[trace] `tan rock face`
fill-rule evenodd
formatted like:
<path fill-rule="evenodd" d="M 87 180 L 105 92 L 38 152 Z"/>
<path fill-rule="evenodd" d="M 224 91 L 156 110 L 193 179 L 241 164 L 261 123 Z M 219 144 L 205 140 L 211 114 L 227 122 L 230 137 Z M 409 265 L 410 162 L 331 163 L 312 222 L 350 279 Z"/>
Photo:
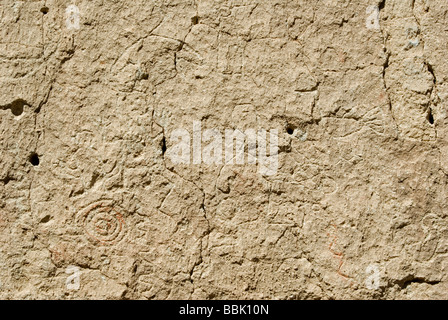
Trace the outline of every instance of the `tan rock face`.
<path fill-rule="evenodd" d="M 443 0 L 397 0 L 373 1 L 323 0 L 242 0 L 30 1 L 0 0 L 0 298 L 198 299 L 370 299 L 448 299 L 448 3 Z"/>

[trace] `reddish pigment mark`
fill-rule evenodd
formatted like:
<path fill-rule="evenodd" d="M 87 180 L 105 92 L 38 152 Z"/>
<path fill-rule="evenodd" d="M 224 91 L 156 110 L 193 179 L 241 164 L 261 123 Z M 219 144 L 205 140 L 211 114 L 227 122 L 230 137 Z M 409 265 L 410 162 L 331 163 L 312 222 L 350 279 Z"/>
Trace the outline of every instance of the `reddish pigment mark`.
<path fill-rule="evenodd" d="M 338 239 L 337 235 L 338 231 L 336 224 L 332 224 L 333 227 L 335 232 L 332 234 L 328 231 L 327 234 L 332 240 L 330 244 L 329 245 L 329 251 L 336 257 L 338 261 L 338 265 L 337 274 L 345 280 L 350 282 L 350 286 L 354 285 L 352 280 L 349 276 L 342 272 L 342 267 L 344 263 L 344 256 L 343 252 L 339 252 L 337 251 L 333 248 L 336 244 Z"/>

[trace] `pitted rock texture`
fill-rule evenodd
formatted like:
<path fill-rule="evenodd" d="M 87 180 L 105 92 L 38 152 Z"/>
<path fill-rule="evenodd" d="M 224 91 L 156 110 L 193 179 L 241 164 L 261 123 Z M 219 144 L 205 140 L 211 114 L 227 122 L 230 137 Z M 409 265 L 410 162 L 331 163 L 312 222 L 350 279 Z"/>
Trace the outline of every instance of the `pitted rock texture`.
<path fill-rule="evenodd" d="M 381 1 L 321 0 L 126 0 L 26 1 L 0 0 L 0 299 L 448 299 L 448 3 L 444 0 L 385 0 Z M 256 164 L 178 164 L 167 155 L 176 143 L 170 137 L 177 128 L 186 129 L 192 138 L 195 120 L 203 130 L 278 130 L 278 169 L 274 175 L 261 175 Z"/>

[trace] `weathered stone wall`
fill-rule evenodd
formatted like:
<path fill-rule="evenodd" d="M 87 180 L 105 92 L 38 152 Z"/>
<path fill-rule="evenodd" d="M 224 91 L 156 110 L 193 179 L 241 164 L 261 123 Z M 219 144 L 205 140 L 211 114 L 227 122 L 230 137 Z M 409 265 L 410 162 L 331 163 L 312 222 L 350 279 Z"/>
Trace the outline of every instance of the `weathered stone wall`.
<path fill-rule="evenodd" d="M 344 299 L 348 298 L 425 299 L 448 299 L 448 3 L 444 0 L 227 0 L 72 0 L 22 1 L 0 0 L 0 298 L 205 299 Z M 226 157 L 225 130 L 258 130 L 255 144 L 245 140 L 243 158 Z M 267 142 L 269 163 L 261 161 L 263 142 Z M 174 151 L 187 151 L 179 161 Z"/>

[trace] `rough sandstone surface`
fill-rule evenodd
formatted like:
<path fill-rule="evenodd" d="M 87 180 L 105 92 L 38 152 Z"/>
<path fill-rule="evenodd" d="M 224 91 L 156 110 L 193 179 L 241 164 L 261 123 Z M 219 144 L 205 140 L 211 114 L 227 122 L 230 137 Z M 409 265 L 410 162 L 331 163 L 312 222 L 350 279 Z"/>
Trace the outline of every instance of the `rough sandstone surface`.
<path fill-rule="evenodd" d="M 28 1 L 0 0 L 0 298 L 205 299 L 333 299 L 356 298 L 404 299 L 448 299 L 448 3 L 444 0 L 395 0 L 377 1 L 323 0 L 195 0 L 126 0 Z M 183 128 L 193 135 L 193 121 L 200 121 L 203 130 L 249 129 L 279 130 L 278 169 L 275 175 L 261 175 L 256 164 L 176 164 L 166 155 L 175 143 L 170 137 L 174 129 Z M 67 22 L 67 7 L 72 4 L 79 8 L 79 29 Z M 79 269 L 79 286 L 66 280 Z M 368 6 L 378 7 L 380 21 L 374 21 L 376 11 Z"/>

